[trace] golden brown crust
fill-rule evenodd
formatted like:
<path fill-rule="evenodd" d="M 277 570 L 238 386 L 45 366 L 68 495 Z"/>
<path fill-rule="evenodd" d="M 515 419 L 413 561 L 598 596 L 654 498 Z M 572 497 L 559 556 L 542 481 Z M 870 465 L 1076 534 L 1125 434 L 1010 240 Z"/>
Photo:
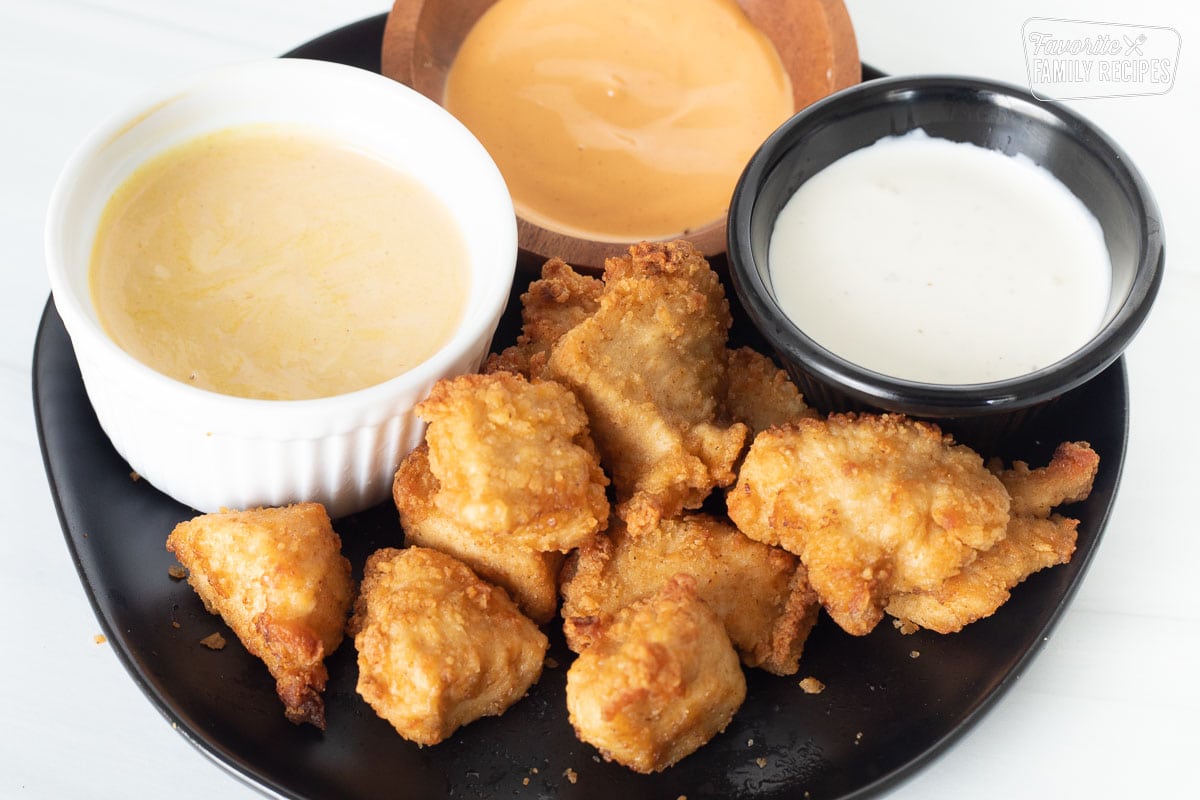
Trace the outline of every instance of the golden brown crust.
<path fill-rule="evenodd" d="M 323 660 L 339 646 L 354 590 L 349 563 L 341 554 L 341 542 L 321 504 L 305 503 L 284 507 L 202 515 L 177 525 L 167 540 L 167 547 L 188 570 L 188 580 L 210 612 L 220 614 L 249 652 L 264 661 L 274 679 L 288 719 L 295 723 L 306 722 L 324 730 L 325 720 L 322 694 L 328 677 Z"/>
<path fill-rule="evenodd" d="M 487 375 L 465 375 L 435 382 L 427 399 L 416 406 L 416 413 L 429 423 L 426 438 L 430 471 L 437 480 L 437 490 L 431 499 L 439 512 L 474 532 L 504 538 L 539 551 L 568 551 L 605 527 L 610 513 L 606 490 L 608 480 L 601 469 L 584 410 L 570 391 L 552 382 L 533 382 L 512 373 L 499 372 Z"/>
<path fill-rule="evenodd" d="M 524 544 L 492 532 L 477 532 L 459 523 L 454 515 L 441 512 L 433 502 L 438 484 L 429 469 L 427 445 L 421 445 L 409 454 L 402 463 L 395 477 L 393 495 L 407 544 L 438 550 L 453 556 L 466 564 L 483 578 L 507 590 L 525 614 L 538 623 L 548 622 L 557 612 L 557 579 L 564 555 L 558 552 L 539 552 Z"/>
<path fill-rule="evenodd" d="M 945 634 L 958 632 L 967 624 L 990 616 L 1009 599 L 1013 588 L 1035 571 L 1069 561 L 1075 550 L 1078 521 L 1053 515 L 1047 519 L 1028 517 L 1014 517 L 1008 526 L 1006 536 L 991 548 L 983 552 L 961 571 L 930 591 L 895 594 L 890 597 L 886 612 L 903 622 Z"/>
<path fill-rule="evenodd" d="M 540 677 L 548 641 L 534 623 L 520 613 L 504 591 L 478 578 L 468 567 L 447 554 L 412 546 L 404 550 L 385 548 L 369 556 L 350 627 L 358 654 L 359 676 L 357 690 L 364 700 L 404 738 L 425 746 L 441 742 L 458 728 L 480 717 L 498 715 L 517 702 Z"/>
<path fill-rule="evenodd" d="M 726 486 L 735 478 L 733 467 L 743 448 L 746 431 L 744 424 L 725 425 L 718 422 L 718 401 L 725 379 L 725 343 L 731 320 L 721 281 L 702 256 L 684 241 L 635 245 L 627 256 L 607 260 L 604 290 L 598 310 L 560 337 L 549 353 L 545 375 L 570 387 L 580 399 L 590 419 L 592 435 L 616 490 L 617 512 L 635 534 L 660 520 L 699 506 L 715 486 Z"/>
<path fill-rule="evenodd" d="M 942 633 L 957 632 L 969 623 L 990 616 L 1009 599 L 1012 589 L 1034 572 L 1054 565 L 1068 563 L 1075 550 L 1078 521 L 1051 513 L 1052 507 L 1085 499 L 1090 493 L 1099 465 L 1099 457 L 1086 442 L 1068 442 L 1059 444 L 1048 466 L 1034 469 L 1019 460 L 1007 471 L 995 462 L 991 466 L 1011 496 L 1011 515 L 1004 538 L 981 553 L 958 574 L 927 590 L 893 595 L 886 610 L 903 623 L 908 632 L 919 626 Z"/>
<path fill-rule="evenodd" d="M 562 586 L 564 631 L 569 647 L 580 653 L 600 637 L 621 609 L 660 590 L 675 574 L 688 574 L 696 580 L 698 594 L 721 619 L 744 664 L 783 675 L 796 673 L 806 637 L 815 623 L 819 606 L 807 580 L 807 572 L 794 555 L 750 539 L 727 523 L 705 514 L 693 514 L 665 521 L 635 537 L 629 535 L 624 525 L 616 521 L 608 534 L 597 536 L 569 557 Z"/>
<path fill-rule="evenodd" d="M 725 394 L 725 416 L 732 421 L 745 423 L 749 429 L 749 439 L 766 429 L 808 417 L 817 417 L 816 411 L 808 407 L 799 391 L 785 371 L 781 369 L 767 356 L 747 347 L 730 350 L 727 355 L 727 380 Z"/>
<path fill-rule="evenodd" d="M 567 674 L 567 704 L 570 721 L 580 739 L 598 748 L 603 756 L 642 773 L 660 772 L 696 750 L 725 728 L 745 698 L 746 686 L 736 653 L 715 613 L 700 599 L 691 576 L 680 575 L 670 579 L 660 591 L 621 610 L 601 637 L 575 660 Z"/>
<path fill-rule="evenodd" d="M 979 455 L 944 436 L 937 427 L 895 415 L 843 415 L 804 420 L 760 433 L 753 442 L 735 486 L 726 497 L 730 518 L 752 539 L 779 545 L 801 557 L 808 570 L 811 584 L 832 618 L 846 631 L 860 636 L 875 628 L 891 594 L 934 588 L 1004 536 L 1010 500 L 1002 484 L 985 468 Z"/>
<path fill-rule="evenodd" d="M 990 465 L 1010 494 L 1013 514 L 1045 518 L 1053 508 L 1063 504 L 1081 501 L 1089 495 L 1099 467 L 1099 456 L 1087 442 L 1064 442 L 1058 445 L 1048 466 L 1032 470 L 1024 461 L 1015 461 L 1010 469 L 1004 470 L 994 463 Z"/>
<path fill-rule="evenodd" d="M 531 377 L 540 376 L 548 351 L 561 336 L 584 320 L 598 309 L 605 284 L 600 279 L 578 273 L 560 259 L 552 258 L 543 265 L 541 278 L 530 283 L 526 292 L 521 295 L 523 327 L 515 345 L 488 357 L 483 371 L 490 372 L 505 370 Z"/>

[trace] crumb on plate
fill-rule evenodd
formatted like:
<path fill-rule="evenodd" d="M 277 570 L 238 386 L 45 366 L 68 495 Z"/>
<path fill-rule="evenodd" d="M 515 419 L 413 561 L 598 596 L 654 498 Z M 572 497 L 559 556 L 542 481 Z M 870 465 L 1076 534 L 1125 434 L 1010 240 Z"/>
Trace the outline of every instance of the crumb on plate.
<path fill-rule="evenodd" d="M 216 632 L 207 636 L 200 640 L 200 644 L 212 650 L 220 650 L 224 648 L 226 644 L 226 640 L 220 632 Z"/>

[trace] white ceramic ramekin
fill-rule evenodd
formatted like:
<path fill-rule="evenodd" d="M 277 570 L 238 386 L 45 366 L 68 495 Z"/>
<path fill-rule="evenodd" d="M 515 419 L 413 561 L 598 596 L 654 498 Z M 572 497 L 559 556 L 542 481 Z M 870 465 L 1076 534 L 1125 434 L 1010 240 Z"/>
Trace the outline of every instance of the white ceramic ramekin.
<path fill-rule="evenodd" d="M 511 288 L 517 253 L 516 224 L 511 198 L 495 164 L 475 138 L 440 106 L 397 82 L 357 68 L 302 59 L 272 59 L 209 71 L 144 101 L 104 123 L 86 139 L 66 165 L 50 200 L 45 235 L 47 265 L 54 302 L 71 338 L 87 392 L 103 429 L 134 471 L 171 497 L 202 512 L 304 501 L 322 502 L 335 517 L 370 507 L 389 496 L 393 474 L 401 458 L 421 440 L 424 428 L 412 411 L 438 378 L 476 370 L 487 350 Z M 335 397 L 298 401 L 251 400 L 213 393 L 173 380 L 142 364 L 112 342 L 99 323 L 89 288 L 89 261 L 98 222 L 111 193 L 142 163 L 171 146 L 211 131 L 247 123 L 299 124 L 345 141 L 385 159 L 429 187 L 451 211 L 461 227 L 469 257 L 471 281 L 463 320 L 449 342 L 424 364 L 383 384 Z"/>

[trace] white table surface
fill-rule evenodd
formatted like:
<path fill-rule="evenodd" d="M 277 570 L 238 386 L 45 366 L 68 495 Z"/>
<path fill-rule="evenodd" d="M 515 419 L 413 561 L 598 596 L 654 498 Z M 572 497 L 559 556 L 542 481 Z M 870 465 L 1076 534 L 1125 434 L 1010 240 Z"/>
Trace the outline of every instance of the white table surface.
<path fill-rule="evenodd" d="M 1124 147 L 1152 185 L 1165 217 L 1168 265 L 1158 304 L 1127 356 L 1132 402 L 1131 434 L 1124 477 L 1105 538 L 1073 603 L 1031 667 L 982 721 L 940 758 L 889 794 L 889 798 L 1200 797 L 1193 761 L 1200 749 L 1200 617 L 1197 587 L 1200 541 L 1196 511 L 1200 425 L 1190 405 L 1200 396 L 1197 361 L 1200 350 L 1200 175 L 1195 156 L 1200 99 L 1200 14 L 1192 3 L 1145 0 L 1136 4 L 1047 0 L 965 3 L 948 0 L 851 0 L 862 58 L 887 72 L 958 72 L 1026 83 L 1020 27 L 1028 17 L 1055 17 L 1174 27 L 1183 40 L 1175 87 L 1166 95 L 1078 101 L 1070 105 L 1098 122 Z M 151 86 L 207 66 L 279 53 L 336 27 L 389 9 L 385 0 L 0 0 L 0 412 L 2 439 L 0 566 L 0 798 L 250 798 L 260 796 L 193 749 L 140 694 L 109 646 L 93 639 L 100 631 L 68 554 L 43 472 L 32 413 L 30 371 L 36 325 L 48 294 L 40 236 L 47 199 L 61 165 L 92 125 Z"/>

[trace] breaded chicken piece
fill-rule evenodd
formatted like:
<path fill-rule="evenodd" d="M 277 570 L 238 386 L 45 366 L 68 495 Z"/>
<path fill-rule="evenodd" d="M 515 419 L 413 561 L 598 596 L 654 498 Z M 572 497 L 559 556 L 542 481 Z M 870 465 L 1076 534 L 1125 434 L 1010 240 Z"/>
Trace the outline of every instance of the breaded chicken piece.
<path fill-rule="evenodd" d="M 718 277 L 691 244 L 682 242 L 644 243 L 631 247 L 629 256 L 606 261 L 605 288 L 597 310 L 558 339 L 547 360 L 545 375 L 570 387 L 580 399 L 590 419 L 591 431 L 616 492 L 616 512 L 634 534 L 652 528 L 659 520 L 699 506 L 714 487 L 729 485 L 735 478 L 733 467 L 743 448 L 747 428 L 743 424 L 724 425 L 718 422 L 718 400 L 725 381 L 726 338 L 731 322 L 728 303 Z"/>
<path fill-rule="evenodd" d="M 608 480 L 601 469 L 583 408 L 569 390 L 552 382 L 533 382 L 513 373 L 499 372 L 487 375 L 472 374 L 437 381 L 426 400 L 416 406 L 416 413 L 429 424 L 426 437 L 430 470 L 439 483 L 432 501 L 439 511 L 475 532 L 502 536 L 536 550 L 568 552 L 608 525 L 609 507 L 606 491 Z"/>
<path fill-rule="evenodd" d="M 660 591 L 621 610 L 599 639 L 576 659 L 568 670 L 566 691 L 569 719 L 580 739 L 598 748 L 603 756 L 643 774 L 664 770 L 693 752 L 724 730 L 745 698 L 746 684 L 734 649 L 719 618 L 698 596 L 693 577 L 680 575 L 670 579 Z"/>
<path fill-rule="evenodd" d="M 1005 486 L 1012 500 L 1012 514 L 1046 518 L 1054 507 L 1064 504 L 1082 501 L 1090 494 L 1099 466 L 1099 456 L 1087 442 L 1065 442 L 1058 445 L 1048 466 L 1031 470 L 1026 462 L 1015 461 L 1010 469 L 1004 470 L 999 462 L 993 461 L 989 466 Z"/>
<path fill-rule="evenodd" d="M 634 538 L 618 520 L 606 535 L 599 535 L 568 558 L 562 581 L 564 632 L 570 649 L 581 653 L 601 635 L 622 608 L 659 590 L 677 573 L 695 577 L 698 594 L 721 619 L 744 664 L 781 675 L 796 673 L 805 640 L 816 621 L 819 605 L 800 560 L 785 551 L 749 539 L 730 524 L 705 514 L 693 514 L 666 521 Z"/>
<path fill-rule="evenodd" d="M 733 421 L 745 423 L 749 429 L 749 439 L 766 429 L 804 418 L 817 416 L 816 411 L 808 407 L 799 391 L 786 372 L 778 367 L 773 360 L 749 347 L 728 350 L 725 404 L 726 416 Z"/>
<path fill-rule="evenodd" d="M 894 594 L 889 599 L 886 612 L 904 623 L 903 631 L 910 632 L 918 627 L 945 634 L 958 632 L 967 624 L 992 615 L 1011 596 L 1011 589 L 1037 570 L 1068 562 L 1075 549 L 1077 521 L 1054 515 L 1049 518 L 1015 517 L 1009 522 L 1006 537 L 933 590 Z"/>
<path fill-rule="evenodd" d="M 524 613 L 539 624 L 547 622 L 557 613 L 558 574 L 565 556 L 557 551 L 541 552 L 496 532 L 478 532 L 460 523 L 455 515 L 442 512 L 433 502 L 439 484 L 429 469 L 428 446 L 422 443 L 403 460 L 394 480 L 393 497 L 398 510 L 406 544 L 439 550 L 464 562 L 481 577 L 504 588 Z"/>
<path fill-rule="evenodd" d="M 274 679 L 288 719 L 297 724 L 307 722 L 323 730 L 326 726 L 322 693 L 329 677 L 323 660 L 340 645 L 354 591 L 350 563 L 341 553 L 341 543 L 322 504 L 305 503 L 283 507 L 206 514 L 178 524 L 168 537 L 166 546 L 188 570 L 188 579 L 209 612 L 220 615 L 251 654 L 263 660 Z"/>
<path fill-rule="evenodd" d="M 736 485 L 726 497 L 730 519 L 751 538 L 780 546 L 798 555 L 808 570 L 810 582 L 828 613 L 846 632 L 862 636 L 875 628 L 892 594 L 933 589 L 1003 537 L 1009 518 L 1009 494 L 974 451 L 954 443 L 935 426 L 896 415 L 834 414 L 825 420 L 807 419 L 759 433 L 747 454 Z"/>
<path fill-rule="evenodd" d="M 546 357 L 552 345 L 564 334 L 595 312 L 599 307 L 604 285 L 601 279 L 577 273 L 561 259 L 553 258 L 543 264 L 541 278 L 532 282 L 521 296 L 523 329 L 516 344 L 497 354 L 490 355 L 485 363 L 483 372 L 510 371 L 529 377 L 539 376 L 544 368 Z"/>
<path fill-rule="evenodd" d="M 1049 465 L 1032 471 L 1025 462 L 1015 462 L 1010 470 L 1002 470 L 998 463 L 990 465 L 1011 495 L 1011 515 L 1005 537 L 964 567 L 962 571 L 931 590 L 892 595 L 886 611 L 903 622 L 905 631 L 920 627 L 943 633 L 957 632 L 969 623 L 990 616 L 1009 599 L 1012 589 L 1037 570 L 1068 562 L 1075 551 L 1078 521 L 1051 513 L 1052 507 L 1085 499 L 1090 492 L 1099 464 L 1099 457 L 1086 442 L 1070 442 L 1059 445 Z"/>
<path fill-rule="evenodd" d="M 468 567 L 447 554 L 423 548 L 385 549 L 374 552 L 366 562 L 361 589 L 349 627 L 357 650 L 359 674 L 357 691 L 380 717 L 392 724 L 401 736 L 420 745 L 438 744 L 462 726 L 484 716 L 499 715 L 521 698 L 540 677 L 548 641 L 534 623 L 522 615 L 502 590 L 478 578 Z"/>

